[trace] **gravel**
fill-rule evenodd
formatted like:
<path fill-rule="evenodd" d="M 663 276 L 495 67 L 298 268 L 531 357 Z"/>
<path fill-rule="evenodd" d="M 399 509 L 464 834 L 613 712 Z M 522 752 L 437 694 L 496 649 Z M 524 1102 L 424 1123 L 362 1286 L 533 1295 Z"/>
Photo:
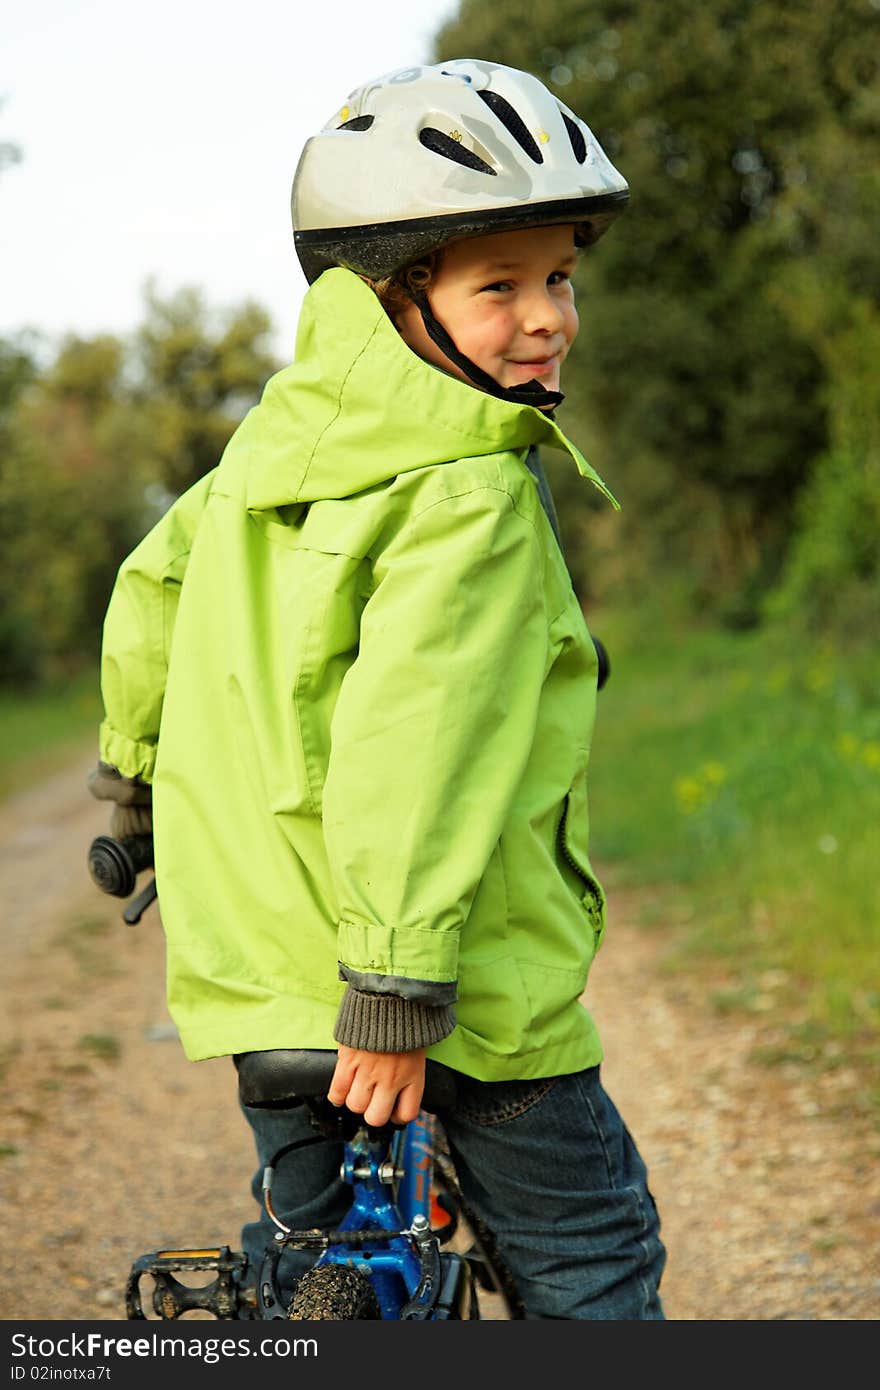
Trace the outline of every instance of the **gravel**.
<path fill-rule="evenodd" d="M 237 1109 L 232 1065 L 225 1059 L 191 1065 L 185 1060 L 164 1004 L 162 934 L 155 905 L 136 928 L 121 922 L 121 905 L 93 890 L 84 866 L 89 841 L 106 830 L 106 808 L 90 801 L 84 785 L 91 754 L 0 809 L 0 875 L 4 928 L 4 1085 L 0 1094 L 0 1217 L 5 1234 L 0 1316 L 6 1320 L 115 1320 L 124 1317 L 122 1294 L 130 1263 L 138 1254 L 168 1245 L 238 1245 L 240 1225 L 252 1216 L 250 1134 Z M 708 1005 L 711 991 L 725 982 L 666 969 L 674 938 L 669 930 L 638 928 L 641 891 L 612 893 L 611 923 L 586 995 L 605 1041 L 604 1077 L 648 1164 L 669 1255 L 662 1291 L 670 1320 L 873 1320 L 880 1316 L 880 1135 L 861 1102 L 865 1077 L 846 1067 L 818 1069 L 798 1060 L 767 1068 L 753 1054 L 774 1042 L 773 981 L 766 981 L 770 1006 L 757 1015 L 718 1014 Z"/>

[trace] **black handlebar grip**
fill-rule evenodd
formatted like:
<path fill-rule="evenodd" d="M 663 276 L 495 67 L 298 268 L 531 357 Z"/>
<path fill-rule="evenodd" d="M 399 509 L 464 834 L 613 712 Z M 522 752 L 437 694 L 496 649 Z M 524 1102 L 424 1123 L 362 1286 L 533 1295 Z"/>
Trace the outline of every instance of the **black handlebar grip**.
<path fill-rule="evenodd" d="M 88 859 L 88 867 L 92 880 L 101 891 L 120 898 L 129 896 L 134 891 L 137 875 L 144 869 L 153 866 L 153 841 L 150 835 L 130 837 L 123 841 L 118 841 L 108 836 L 99 836 L 91 843 Z"/>

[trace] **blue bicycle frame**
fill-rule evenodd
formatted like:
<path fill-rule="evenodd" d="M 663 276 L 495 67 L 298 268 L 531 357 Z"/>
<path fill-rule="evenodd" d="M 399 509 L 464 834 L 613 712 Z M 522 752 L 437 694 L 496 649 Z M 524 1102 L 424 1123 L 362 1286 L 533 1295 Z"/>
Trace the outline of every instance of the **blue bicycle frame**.
<path fill-rule="evenodd" d="M 461 1264 L 458 1256 L 440 1256 L 438 1238 L 431 1232 L 431 1183 L 433 1168 L 433 1116 L 422 1110 L 414 1120 L 394 1133 L 389 1151 L 387 1134 L 362 1126 L 345 1142 L 342 1175 L 354 1193 L 351 1207 L 320 1253 L 315 1265 L 339 1264 L 357 1269 L 369 1279 L 375 1291 L 383 1319 L 449 1317 L 443 1298 L 444 1275 L 451 1276 L 450 1285 L 456 1285 Z M 275 1239 L 280 1251 L 286 1243 L 299 1245 L 301 1239 L 273 1211 L 270 1194 L 273 1169 L 269 1166 L 263 1179 L 267 1211 L 280 1229 Z"/>
<path fill-rule="evenodd" d="M 371 1280 L 377 1295 L 383 1319 L 398 1319 L 404 1306 L 418 1297 L 424 1274 L 424 1262 L 417 1254 L 419 1237 L 429 1232 L 433 1138 L 433 1118 L 422 1110 L 415 1120 L 394 1135 L 390 1158 L 396 1178 L 397 1192 L 395 1200 L 393 1186 L 379 1172 L 387 1158 L 387 1146 L 372 1140 L 365 1126 L 345 1146 L 343 1177 L 351 1184 L 354 1195 L 352 1206 L 338 1229 L 343 1232 L 378 1231 L 411 1232 L 389 1236 L 386 1249 L 359 1249 L 337 1242 L 320 1255 L 317 1264 L 338 1263 L 355 1266 Z"/>

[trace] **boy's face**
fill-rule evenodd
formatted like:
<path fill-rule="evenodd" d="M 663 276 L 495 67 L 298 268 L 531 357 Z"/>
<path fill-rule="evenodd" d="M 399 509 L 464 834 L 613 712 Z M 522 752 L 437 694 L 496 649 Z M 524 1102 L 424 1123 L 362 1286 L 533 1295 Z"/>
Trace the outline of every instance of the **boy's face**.
<path fill-rule="evenodd" d="M 511 231 L 465 239 L 446 246 L 427 292 L 431 308 L 460 351 L 504 387 L 515 387 L 535 378 L 546 390 L 559 390 L 560 369 L 579 328 L 570 278 L 577 262 L 573 224 Z M 467 375 L 430 340 L 417 307 L 411 303 L 395 317 L 401 336 L 419 356 L 467 381 Z"/>

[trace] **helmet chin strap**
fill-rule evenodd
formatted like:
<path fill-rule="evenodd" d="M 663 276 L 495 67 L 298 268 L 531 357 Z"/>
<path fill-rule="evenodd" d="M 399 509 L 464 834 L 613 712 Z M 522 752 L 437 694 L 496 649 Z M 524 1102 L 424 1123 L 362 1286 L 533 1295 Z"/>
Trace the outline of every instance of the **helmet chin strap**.
<path fill-rule="evenodd" d="M 564 401 L 564 393 L 546 390 L 536 378 L 515 387 L 505 388 L 460 351 L 449 333 L 434 315 L 424 290 L 409 290 L 410 297 L 419 310 L 428 336 L 447 358 L 462 370 L 471 382 L 484 391 L 496 397 L 517 404 L 531 405 L 541 409 L 554 409 Z"/>

